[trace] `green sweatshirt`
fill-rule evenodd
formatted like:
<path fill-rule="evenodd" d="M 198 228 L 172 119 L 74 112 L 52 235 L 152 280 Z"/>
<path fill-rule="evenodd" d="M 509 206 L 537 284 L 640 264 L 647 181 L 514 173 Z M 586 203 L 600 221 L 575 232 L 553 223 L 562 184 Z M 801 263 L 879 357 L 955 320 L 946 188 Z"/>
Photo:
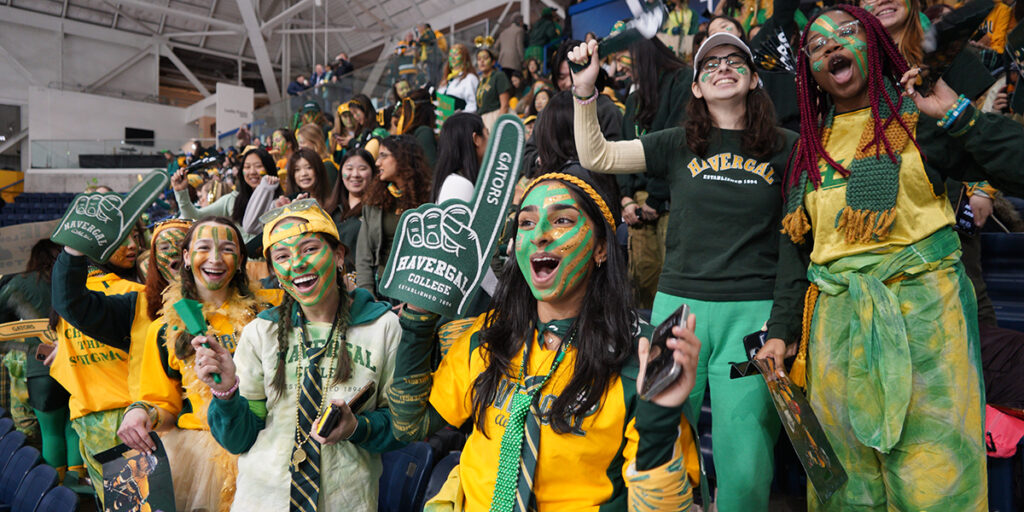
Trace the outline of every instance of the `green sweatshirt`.
<path fill-rule="evenodd" d="M 742 131 L 712 129 L 706 159 L 693 154 L 687 145 L 685 130 L 680 127 L 642 136 L 648 177 L 666 180 L 671 190 L 671 207 L 666 249 L 666 262 L 659 280 L 659 291 L 673 295 L 708 301 L 771 300 L 775 292 L 777 265 L 784 263 L 779 258 L 779 229 L 783 207 L 781 184 L 790 151 L 798 135 L 785 129 L 778 129 L 782 143 L 775 153 L 764 159 L 750 157 L 741 147 Z"/>
<path fill-rule="evenodd" d="M 917 141 L 921 150 L 925 170 L 936 197 L 946 193 L 945 180 L 949 178 L 962 182 L 987 180 L 996 188 L 1010 195 L 1024 195 L 1024 168 L 1020 164 L 1024 159 L 1024 127 L 1008 117 L 997 114 L 982 114 L 968 127 L 976 111 L 974 107 L 970 105 L 948 130 L 937 127 L 936 120 L 922 114 L 917 125 Z M 776 294 L 769 323 L 769 337 L 780 337 L 788 343 L 799 342 L 803 309 L 803 293 Z M 808 234 L 805 243 L 795 246 L 786 235 L 781 237 L 780 250 L 785 254 L 790 254 L 799 261 L 799 265 L 780 265 L 779 279 L 797 279 L 806 274 L 814 242 Z M 951 135 L 960 132 L 959 136 Z"/>

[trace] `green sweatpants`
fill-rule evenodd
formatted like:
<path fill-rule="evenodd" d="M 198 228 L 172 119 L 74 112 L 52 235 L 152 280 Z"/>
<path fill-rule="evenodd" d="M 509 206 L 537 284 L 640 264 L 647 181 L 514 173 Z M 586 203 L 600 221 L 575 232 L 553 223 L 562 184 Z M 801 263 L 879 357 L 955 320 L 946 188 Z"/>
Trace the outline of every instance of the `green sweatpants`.
<path fill-rule="evenodd" d="M 83 458 L 93 486 L 102 504 L 103 498 L 103 482 L 102 465 L 94 459 L 95 455 L 121 444 L 121 442 L 116 433 L 126 408 L 108 410 L 90 413 L 72 420 L 72 426 L 79 436 L 81 453 Z"/>
<path fill-rule="evenodd" d="M 42 453 L 44 461 L 55 468 L 78 466 L 82 465 L 83 461 L 79 447 L 79 437 L 72 427 L 69 417 L 69 410 L 66 408 L 49 411 L 33 410 L 38 420 L 42 439 Z"/>
<path fill-rule="evenodd" d="M 685 302 L 696 317 L 696 335 L 702 341 L 695 386 L 688 400 L 687 415 L 695 425 L 706 390 L 710 388 L 712 415 L 712 436 L 714 463 L 718 489 L 716 495 L 717 509 L 722 512 L 755 512 L 768 510 L 768 501 L 774 470 L 774 446 L 780 427 L 780 421 L 771 401 L 762 378 L 754 376 L 730 380 L 730 362 L 741 362 L 746 360 L 742 337 L 761 329 L 769 317 L 772 304 L 771 300 L 751 301 L 711 302 L 680 297 L 657 292 L 652 313 L 652 323 L 657 325 Z"/>

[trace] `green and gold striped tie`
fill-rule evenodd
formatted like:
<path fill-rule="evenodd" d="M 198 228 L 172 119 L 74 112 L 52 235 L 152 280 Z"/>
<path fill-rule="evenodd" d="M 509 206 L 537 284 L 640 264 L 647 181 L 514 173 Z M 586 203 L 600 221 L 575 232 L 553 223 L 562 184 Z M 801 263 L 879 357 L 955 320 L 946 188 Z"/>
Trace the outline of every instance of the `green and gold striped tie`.
<path fill-rule="evenodd" d="M 297 440 L 294 449 L 291 470 L 290 510 L 296 512 L 316 512 L 320 487 L 320 465 L 321 445 L 309 435 L 314 421 L 318 417 L 323 394 L 319 363 L 331 344 L 329 339 L 322 347 L 307 349 L 305 354 L 308 359 L 298 397 L 297 439 L 304 439 L 300 446 Z"/>

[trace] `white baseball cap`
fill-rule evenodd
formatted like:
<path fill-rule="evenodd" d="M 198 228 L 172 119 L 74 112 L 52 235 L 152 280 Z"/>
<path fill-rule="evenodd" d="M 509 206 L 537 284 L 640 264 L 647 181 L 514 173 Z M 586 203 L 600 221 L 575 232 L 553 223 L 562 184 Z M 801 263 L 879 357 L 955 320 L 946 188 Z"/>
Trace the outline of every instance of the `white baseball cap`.
<path fill-rule="evenodd" d="M 694 56 L 693 63 L 695 71 L 699 71 L 700 64 L 708 52 L 717 47 L 725 45 L 731 45 L 741 49 L 752 63 L 754 60 L 752 53 L 748 46 L 737 36 L 727 32 L 718 32 L 705 39 Z"/>

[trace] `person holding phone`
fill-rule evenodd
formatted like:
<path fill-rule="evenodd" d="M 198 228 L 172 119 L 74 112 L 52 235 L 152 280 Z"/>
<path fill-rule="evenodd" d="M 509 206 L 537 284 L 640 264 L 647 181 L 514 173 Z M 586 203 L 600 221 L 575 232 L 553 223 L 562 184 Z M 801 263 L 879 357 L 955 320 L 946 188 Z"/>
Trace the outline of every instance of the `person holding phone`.
<path fill-rule="evenodd" d="M 211 337 L 193 337 L 196 376 L 207 385 L 215 398 L 210 403 L 207 416 L 213 437 L 228 451 L 238 455 L 237 489 L 231 510 L 376 511 L 378 482 L 382 469 L 379 453 L 403 446 L 392 437 L 386 392 L 390 387 L 401 329 L 388 304 L 374 301 L 369 292 L 360 289 L 345 294 L 342 271 L 345 247 L 339 244 L 336 225 L 314 200 L 300 200 L 266 213 L 263 237 L 266 261 L 286 293 L 280 306 L 265 311 L 243 328 L 234 354 Z M 316 433 L 314 427 L 332 405 L 342 408 L 342 419 L 326 437 Z M 373 382 L 377 390 L 362 409 L 353 411 L 346 404 L 366 382 Z"/>
<path fill-rule="evenodd" d="M 430 373 L 437 316 L 407 304 L 401 316 L 403 335 L 396 362 L 395 381 L 389 393 L 395 438 L 405 441 L 419 441 L 447 425 L 473 425 L 457 467 L 440 493 L 427 504 L 446 504 L 454 510 L 624 510 L 630 501 L 631 510 L 688 510 L 692 502 L 692 486 L 699 482 L 698 449 L 688 425 L 681 421 L 684 403 L 693 385 L 700 342 L 693 334 L 694 318 L 689 319 L 688 329 L 677 327 L 665 346 L 682 369 L 681 375 L 650 401 L 638 399 L 652 329 L 630 309 L 625 257 L 616 244 L 609 202 L 615 197 L 600 189 L 589 173 L 576 164 L 554 173 L 545 173 L 528 184 L 516 217 L 515 254 L 503 268 L 490 311 L 478 317 L 450 344 L 436 372 Z"/>
<path fill-rule="evenodd" d="M 575 141 L 582 165 L 598 173 L 646 173 L 649 178 L 666 180 L 671 190 L 666 255 L 653 305 L 652 323 L 660 323 L 684 303 L 701 319 L 696 333 L 703 343 L 694 389 L 689 401 L 688 419 L 696 424 L 707 388 L 711 393 L 712 437 L 718 488 L 716 504 L 722 512 L 767 510 L 773 473 L 774 445 L 781 425 L 762 379 L 730 379 L 730 362 L 747 361 L 742 337 L 765 326 L 773 307 L 773 298 L 788 293 L 800 297 L 806 284 L 801 281 L 797 256 L 780 253 L 779 226 L 783 210 L 780 181 L 797 134 L 776 126 L 774 108 L 756 73 L 751 52 L 742 39 L 724 31 L 708 37 L 694 55 L 694 74 L 685 125 L 643 135 L 639 140 L 608 142 L 601 133 L 594 108 L 599 57 L 596 42 L 576 47 L 569 56 L 574 62 L 591 64 L 573 75 L 575 101 Z M 786 337 L 787 323 L 766 325 L 772 336 Z M 780 274 L 796 277 L 775 279 L 787 264 L 798 271 Z"/>

